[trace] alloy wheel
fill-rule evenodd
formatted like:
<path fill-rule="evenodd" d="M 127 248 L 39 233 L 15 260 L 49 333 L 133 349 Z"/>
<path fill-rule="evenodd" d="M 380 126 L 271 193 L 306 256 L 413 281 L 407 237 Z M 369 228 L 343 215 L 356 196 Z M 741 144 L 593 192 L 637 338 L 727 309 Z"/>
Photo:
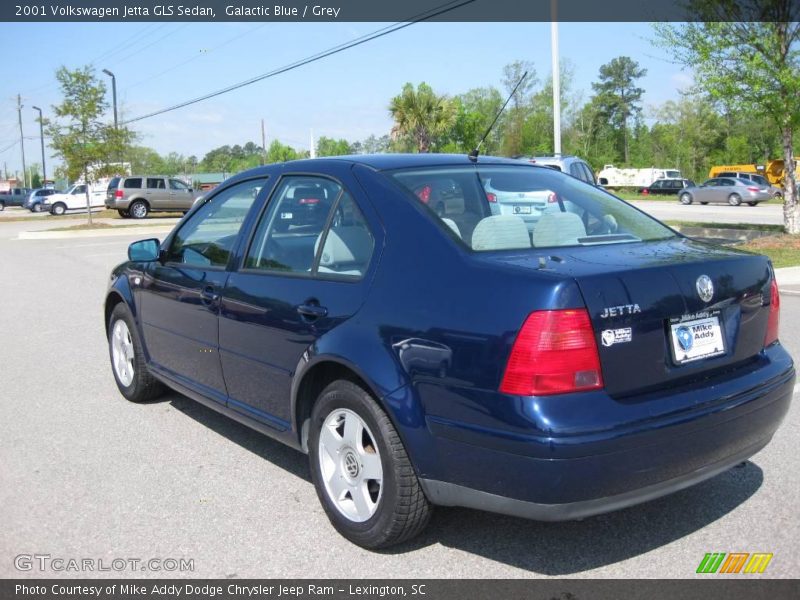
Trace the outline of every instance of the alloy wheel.
<path fill-rule="evenodd" d="M 326 493 L 337 510 L 350 521 L 361 522 L 369 520 L 376 512 L 381 499 L 383 476 L 383 469 L 377 443 L 373 434 L 363 419 L 356 413 L 348 409 L 338 409 L 331 412 L 324 420 L 319 439 L 319 464 Z"/>
<path fill-rule="evenodd" d="M 130 386 L 133 381 L 134 373 L 134 364 L 135 353 L 130 331 L 124 320 L 118 319 L 115 323 L 113 328 L 111 341 L 112 347 L 112 361 L 115 372 L 120 382 L 126 387 Z"/>

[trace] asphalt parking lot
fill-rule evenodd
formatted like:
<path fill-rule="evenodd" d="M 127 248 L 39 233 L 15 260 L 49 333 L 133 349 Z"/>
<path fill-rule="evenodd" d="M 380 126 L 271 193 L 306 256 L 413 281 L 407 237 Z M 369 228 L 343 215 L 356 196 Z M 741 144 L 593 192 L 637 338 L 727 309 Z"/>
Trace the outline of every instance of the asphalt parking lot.
<path fill-rule="evenodd" d="M 706 552 L 770 552 L 775 555 L 763 577 L 796 577 L 800 563 L 800 452 L 800 409 L 796 403 L 770 445 L 749 462 L 700 485 L 638 507 L 577 522 L 539 523 L 460 509 L 438 509 L 426 533 L 409 544 L 376 554 L 352 545 L 334 532 L 318 503 L 304 456 L 174 393 L 147 405 L 130 404 L 118 393 L 109 367 L 102 315 L 102 301 L 110 268 L 123 259 L 132 235 L 44 240 L 15 240 L 20 231 L 45 227 L 44 222 L 0 223 L 0 346 L 3 350 L 0 395 L 0 504 L 3 514 L 0 530 L 0 577 L 80 577 L 80 573 L 17 571 L 13 558 L 20 554 L 46 554 L 67 559 L 176 558 L 194 559 L 194 572 L 154 574 L 135 570 L 84 574 L 90 576 L 121 576 L 405 578 L 486 578 L 555 576 L 633 578 L 691 578 Z M 781 338 L 794 356 L 800 356 L 800 297 L 786 295 L 782 305 Z"/>

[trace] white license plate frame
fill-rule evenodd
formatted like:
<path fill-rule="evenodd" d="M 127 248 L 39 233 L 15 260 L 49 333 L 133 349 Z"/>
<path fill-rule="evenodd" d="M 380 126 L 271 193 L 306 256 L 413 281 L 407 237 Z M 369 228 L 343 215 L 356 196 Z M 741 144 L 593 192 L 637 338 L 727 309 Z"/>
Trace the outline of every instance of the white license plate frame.
<path fill-rule="evenodd" d="M 676 364 L 681 365 L 696 362 L 726 354 L 725 336 L 721 321 L 721 314 L 719 310 L 714 312 L 701 313 L 670 319 L 669 326 L 670 347 L 672 352 L 672 357 Z"/>

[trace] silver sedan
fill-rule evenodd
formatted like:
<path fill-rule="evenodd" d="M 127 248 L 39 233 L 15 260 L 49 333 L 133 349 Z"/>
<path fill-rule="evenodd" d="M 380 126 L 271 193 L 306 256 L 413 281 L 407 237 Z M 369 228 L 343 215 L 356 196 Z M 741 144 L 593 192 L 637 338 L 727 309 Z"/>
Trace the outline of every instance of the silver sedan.
<path fill-rule="evenodd" d="M 686 188 L 679 194 L 679 199 L 682 204 L 687 205 L 697 202 L 702 204 L 715 203 L 726 203 L 732 206 L 738 206 L 744 203 L 754 207 L 760 202 L 765 202 L 772 198 L 769 187 L 745 179 L 732 177 L 719 177 L 707 180 L 703 184 Z"/>

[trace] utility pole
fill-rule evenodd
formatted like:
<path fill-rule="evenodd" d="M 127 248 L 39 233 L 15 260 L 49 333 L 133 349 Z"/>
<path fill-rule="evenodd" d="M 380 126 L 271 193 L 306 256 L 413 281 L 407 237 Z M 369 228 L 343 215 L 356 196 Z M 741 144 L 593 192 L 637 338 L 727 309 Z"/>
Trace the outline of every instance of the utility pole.
<path fill-rule="evenodd" d="M 19 93 L 17 97 L 18 103 L 18 116 L 20 135 L 20 141 L 22 161 L 23 179 L 23 187 L 27 187 L 27 174 L 25 157 L 23 129 L 22 125 L 21 110 L 23 105 L 21 103 L 21 96 Z"/>
<path fill-rule="evenodd" d="M 265 131 L 265 125 L 263 117 L 261 120 L 261 128 L 262 150 L 262 165 L 266 164 L 267 158 L 266 140 Z"/>
<path fill-rule="evenodd" d="M 45 145 L 43 129 L 43 122 L 42 109 L 33 105 L 32 107 L 34 110 L 38 111 L 39 115 L 40 133 L 41 146 L 42 166 L 43 175 L 42 178 L 42 185 L 46 187 L 46 179 L 47 181 L 46 173 L 45 150 Z"/>
<path fill-rule="evenodd" d="M 557 0 L 551 0 L 551 47 L 552 69 L 553 101 L 554 153 L 557 157 L 561 155 L 561 119 L 560 96 L 560 79 L 558 25 L 557 16 Z"/>

